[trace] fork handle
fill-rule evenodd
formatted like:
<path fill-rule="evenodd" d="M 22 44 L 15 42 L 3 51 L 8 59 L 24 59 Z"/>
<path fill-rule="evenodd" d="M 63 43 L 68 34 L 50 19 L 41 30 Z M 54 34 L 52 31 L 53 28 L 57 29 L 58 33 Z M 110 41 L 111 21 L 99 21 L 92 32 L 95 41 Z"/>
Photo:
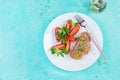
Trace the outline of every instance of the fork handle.
<path fill-rule="evenodd" d="M 101 49 L 99 48 L 97 44 L 92 37 L 90 37 L 92 41 L 101 54 L 104 59 L 106 59 L 106 58 Z"/>
<path fill-rule="evenodd" d="M 86 28 L 84 27 L 86 31 L 87 31 L 89 36 L 91 39 L 91 40 L 94 44 L 104 59 L 106 59 L 106 58 L 102 51 L 95 41 L 90 35 L 90 34 Z"/>

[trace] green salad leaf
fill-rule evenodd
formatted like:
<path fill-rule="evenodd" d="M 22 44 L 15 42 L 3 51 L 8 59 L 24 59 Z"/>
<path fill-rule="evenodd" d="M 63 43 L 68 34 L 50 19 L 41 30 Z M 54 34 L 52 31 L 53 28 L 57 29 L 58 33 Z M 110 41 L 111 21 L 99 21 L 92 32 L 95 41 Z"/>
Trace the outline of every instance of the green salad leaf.
<path fill-rule="evenodd" d="M 80 24 L 77 22 L 73 24 L 75 25 L 73 26 L 76 26 Z"/>
<path fill-rule="evenodd" d="M 60 31 L 59 29 L 56 33 L 61 41 L 61 43 L 66 43 L 66 39 L 65 36 L 69 34 L 69 32 L 68 28 L 64 25 L 63 26 Z"/>
<path fill-rule="evenodd" d="M 61 41 L 61 43 L 66 43 L 67 39 L 66 41 L 66 38 L 62 38 Z"/>
<path fill-rule="evenodd" d="M 65 27 L 63 27 L 55 33 L 59 36 L 64 36 L 68 34 L 69 32 L 69 30 Z"/>
<path fill-rule="evenodd" d="M 70 24 L 73 26 L 73 22 L 72 19 L 69 19 Z"/>
<path fill-rule="evenodd" d="M 64 57 L 64 54 L 68 54 L 68 52 L 66 48 L 60 49 L 55 48 L 51 48 L 51 50 L 52 54 L 56 54 L 57 56 L 62 55 L 60 56 Z"/>

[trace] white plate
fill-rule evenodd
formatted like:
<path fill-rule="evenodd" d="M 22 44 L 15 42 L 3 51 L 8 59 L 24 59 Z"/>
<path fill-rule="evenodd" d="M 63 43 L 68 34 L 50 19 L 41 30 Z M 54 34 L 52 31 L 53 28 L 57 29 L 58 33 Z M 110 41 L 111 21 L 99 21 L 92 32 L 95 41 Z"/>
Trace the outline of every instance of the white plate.
<path fill-rule="evenodd" d="M 54 30 L 56 26 L 61 26 L 66 23 L 66 20 L 71 19 L 74 21 L 72 22 L 76 22 L 75 18 L 74 17 L 76 14 L 79 15 L 86 20 L 87 24 L 87 29 L 88 27 L 89 31 L 91 34 L 96 36 L 97 42 L 98 40 L 101 48 L 102 48 L 103 43 L 103 39 L 102 34 L 99 27 L 98 26 L 95 22 L 94 20 L 93 20 L 89 17 L 83 14 L 77 13 L 66 13 L 68 14 L 64 14 L 59 16 L 52 21 L 47 28 L 44 36 L 44 49 L 49 60 L 55 65 L 61 69 L 69 71 L 75 71 L 82 70 L 90 66 L 96 61 L 100 54 L 98 50 L 96 48 L 92 42 L 91 43 L 91 48 L 88 54 L 84 56 L 81 60 L 77 60 L 73 59 L 68 55 L 66 55 L 63 57 L 59 56 L 59 57 L 55 55 L 51 54 L 50 48 L 52 48 L 50 47 L 56 44 L 58 44 L 55 39 Z M 80 33 L 84 31 L 84 30 L 85 29 L 81 28 L 77 35 L 77 36 L 81 34 Z M 73 42 L 72 46 L 74 44 Z"/>

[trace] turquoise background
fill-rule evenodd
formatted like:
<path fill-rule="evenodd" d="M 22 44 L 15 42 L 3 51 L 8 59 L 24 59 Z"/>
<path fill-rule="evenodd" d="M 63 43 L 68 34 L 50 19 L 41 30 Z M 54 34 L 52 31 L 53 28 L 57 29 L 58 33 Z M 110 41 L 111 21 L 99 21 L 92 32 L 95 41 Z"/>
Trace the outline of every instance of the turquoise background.
<path fill-rule="evenodd" d="M 119 80 L 120 70 L 120 19 L 120 8 L 119 10 L 120 5 L 120 1 L 118 0 L 108 0 L 107 3 L 107 7 L 102 13 L 96 14 L 90 11 L 88 4 L 89 0 L 0 0 L 0 80 Z M 44 33 L 49 23 L 56 17 L 64 13 L 68 13 L 69 12 L 77 12 L 85 14 L 89 16 L 93 19 L 94 19 L 101 29 L 103 34 L 104 41 L 103 50 L 107 58 L 107 60 L 103 60 L 101 56 L 91 67 L 81 71 L 71 72 L 70 72 L 62 70 L 54 66 L 48 59 L 45 54 L 43 47 L 43 41 Z"/>

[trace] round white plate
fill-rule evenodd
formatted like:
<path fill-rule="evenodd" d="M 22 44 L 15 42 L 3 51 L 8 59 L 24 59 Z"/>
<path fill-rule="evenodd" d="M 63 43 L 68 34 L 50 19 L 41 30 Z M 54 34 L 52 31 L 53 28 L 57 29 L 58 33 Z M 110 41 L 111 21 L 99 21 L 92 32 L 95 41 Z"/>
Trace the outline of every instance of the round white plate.
<path fill-rule="evenodd" d="M 82 59 L 78 60 L 72 59 L 69 55 L 65 55 L 64 57 L 59 56 L 59 57 L 56 55 L 51 54 L 50 48 L 54 45 L 58 44 L 55 39 L 54 31 L 55 27 L 59 26 L 59 27 L 65 24 L 68 19 L 72 19 L 74 21 L 72 22 L 77 22 L 75 18 L 74 17 L 76 14 L 81 16 L 87 23 L 87 27 L 89 30 L 90 34 L 95 36 L 96 40 L 99 41 L 99 44 L 102 50 L 103 40 L 103 39 L 101 31 L 97 24 L 96 24 L 94 20 L 93 20 L 89 17 L 83 14 L 77 13 L 66 13 L 68 14 L 64 14 L 59 16 L 52 21 L 47 28 L 44 35 L 44 42 L 43 40 L 44 45 L 44 49 L 47 56 L 50 61 L 55 65 L 61 69 L 69 71 L 75 71 L 82 70 L 89 67 L 90 66 L 96 61 L 100 54 L 99 52 L 93 43 L 91 41 L 91 48 L 88 54 L 83 57 Z M 80 35 L 80 33 L 84 31 L 84 28 L 81 28 L 79 32 L 78 32 L 76 36 Z M 74 43 L 71 44 L 74 45 Z"/>

